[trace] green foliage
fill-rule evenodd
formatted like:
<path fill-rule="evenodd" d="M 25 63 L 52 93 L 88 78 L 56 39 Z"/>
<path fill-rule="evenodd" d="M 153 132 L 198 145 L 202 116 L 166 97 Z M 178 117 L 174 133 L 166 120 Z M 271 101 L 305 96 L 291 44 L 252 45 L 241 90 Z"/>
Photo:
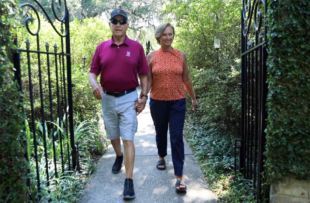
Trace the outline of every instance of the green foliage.
<path fill-rule="evenodd" d="M 95 99 L 92 93 L 88 80 L 88 74 L 92 58 L 96 48 L 99 43 L 110 38 L 111 34 L 108 24 L 104 24 L 99 18 L 89 18 L 82 22 L 75 19 L 70 23 L 71 45 L 71 59 L 72 81 L 75 86 L 72 93 L 73 97 L 74 112 L 79 115 L 81 120 L 99 120 L 98 112 L 100 112 L 100 101 Z M 51 88 L 53 101 L 52 99 L 53 110 L 57 113 L 57 96 L 56 85 L 56 77 L 55 60 L 54 56 L 50 56 L 49 60 L 50 64 L 50 75 L 47 74 L 47 57 L 43 55 L 40 58 L 43 75 L 42 76 L 43 100 L 45 108 L 45 116 L 51 121 L 49 105 L 49 82 L 48 77 L 50 77 L 52 84 Z M 49 23 L 40 14 L 41 29 L 39 33 L 40 45 L 40 50 L 46 50 L 46 43 L 48 43 L 50 52 L 54 52 L 54 46 L 57 45 L 57 52 L 61 52 L 61 40 Z M 27 54 L 21 52 L 22 84 L 24 95 L 25 112 L 29 119 L 31 114 L 29 87 Z M 32 77 L 32 89 L 34 98 L 40 98 L 38 58 L 36 54 L 30 54 L 30 58 Z M 19 47 L 25 50 L 26 46 L 25 41 L 29 38 L 30 46 L 30 50 L 37 50 L 36 37 L 30 36 L 25 27 L 20 27 L 18 30 Z M 41 113 L 41 103 L 40 99 L 35 99 L 33 103 L 34 106 L 35 118 L 40 117 Z M 31 26 L 31 30 L 36 30 L 37 24 L 37 20 L 36 18 Z"/>
<path fill-rule="evenodd" d="M 100 131 L 98 130 L 104 126 L 99 127 L 98 123 L 93 123 L 86 121 L 81 122 L 77 114 L 75 117 L 74 134 L 76 143 L 78 143 L 79 149 L 80 158 L 84 159 L 85 160 L 92 158 L 96 158 L 96 156 L 100 156 L 105 153 L 109 143 L 106 138 L 105 135 L 105 131 Z"/>
<path fill-rule="evenodd" d="M 86 121 L 81 122 L 76 114 L 74 124 L 75 140 L 78 144 L 80 171 L 68 171 L 69 163 L 70 158 L 67 153 L 70 148 L 70 142 L 66 133 L 66 127 L 67 119 L 65 116 L 59 125 L 55 123 L 49 128 L 47 124 L 52 122 L 47 122 L 45 125 L 46 131 L 44 136 L 43 132 L 43 124 L 39 122 L 36 123 L 36 143 L 38 163 L 36 163 L 34 152 L 34 138 L 31 132 L 27 135 L 28 139 L 29 157 L 29 164 L 30 192 L 32 198 L 31 202 L 45 202 L 49 201 L 54 202 L 77 202 L 81 193 L 85 186 L 90 175 L 94 172 L 95 168 L 93 158 L 101 157 L 107 148 L 108 143 L 104 136 L 104 133 L 98 133 L 98 126 Z M 38 164 L 40 183 L 40 189 L 38 192 L 37 183 L 36 165 Z M 47 180 L 46 165 L 48 166 L 49 174 L 49 180 Z M 64 163 L 64 167 L 66 171 L 62 172 L 62 163 Z M 46 149 L 44 146 L 44 137 L 46 141 Z M 56 160 L 57 167 L 55 171 L 55 164 L 54 160 Z M 45 150 L 47 153 L 47 159 L 45 159 Z M 30 129 L 27 123 L 26 124 L 26 129 Z M 60 155 L 63 151 L 63 157 Z M 57 128 L 56 132 L 53 128 Z"/>
<path fill-rule="evenodd" d="M 234 161 L 235 161 L 233 148 L 234 138 L 222 132 L 215 128 L 208 128 L 200 123 L 199 124 L 198 116 L 192 116 L 190 120 L 186 123 L 185 132 L 187 139 L 194 153 L 195 157 L 199 162 L 203 172 L 206 177 L 211 189 L 218 198 L 218 202 L 224 202 L 228 203 L 237 202 L 235 203 L 244 202 L 256 202 L 255 197 L 247 187 L 244 182 L 244 178 L 239 174 L 235 174 L 234 169 Z M 248 183 L 250 188 L 253 184 Z"/>
<path fill-rule="evenodd" d="M 71 37 L 72 61 L 72 80 L 75 85 L 73 89 L 73 94 L 74 112 L 80 116 L 80 120 L 86 120 L 90 121 L 94 119 L 98 120 L 100 115 L 98 117 L 98 112 L 101 112 L 101 108 L 100 101 L 93 96 L 91 88 L 88 81 L 88 71 L 89 73 L 92 57 L 98 44 L 102 42 L 111 38 L 112 34 L 109 27 L 107 23 L 102 22 L 99 18 L 87 18 L 83 22 L 76 20 L 72 21 L 70 25 Z M 84 65 L 84 61 L 83 56 L 85 59 L 85 67 Z"/>
<path fill-rule="evenodd" d="M 71 172 L 66 172 L 68 173 L 63 174 L 61 178 L 52 178 L 49 182 L 50 186 L 49 184 L 48 190 L 45 190 L 44 197 L 40 199 L 40 202 L 50 202 L 54 203 L 63 202 L 78 202 L 86 183 L 87 183 L 86 179 L 81 177 L 80 174 Z M 50 193 L 47 192 L 49 189 Z"/>
<path fill-rule="evenodd" d="M 282 1 L 269 1 L 268 10 L 268 48 L 269 52 L 268 59 L 268 85 L 267 108 L 268 117 L 267 120 L 266 138 L 267 150 L 265 154 L 267 158 L 266 165 L 266 172 L 269 182 L 275 182 L 280 180 L 284 177 L 292 175 L 298 178 L 306 179 L 310 177 L 310 152 L 309 148 L 310 144 L 310 113 L 309 109 L 310 105 L 310 74 L 309 70 L 310 58 L 310 45 L 309 41 L 310 35 L 309 31 L 310 21 L 310 2 L 306 0 L 295 0 L 289 1 L 286 0 Z"/>
<path fill-rule="evenodd" d="M 80 116 L 74 116 L 74 123 L 75 141 L 79 146 L 79 154 L 81 173 L 75 173 L 68 170 L 70 157 L 68 153 L 72 145 L 69 140 L 67 115 L 66 114 L 61 118 L 55 118 L 55 112 L 53 120 L 43 123 L 39 121 L 35 120 L 35 127 L 32 127 L 32 121 L 26 120 L 25 124 L 27 143 L 27 153 L 29 157 L 29 172 L 31 201 L 36 202 L 44 202 L 48 201 L 57 202 L 76 202 L 85 183 L 90 174 L 95 170 L 95 166 L 94 162 L 105 152 L 107 143 L 102 133 L 98 132 L 97 122 L 99 118 L 100 106 L 100 102 L 94 98 L 88 82 L 88 73 L 92 57 L 97 45 L 101 42 L 111 37 L 111 32 L 107 25 L 103 23 L 98 19 L 87 19 L 82 22 L 77 20 L 72 21 L 70 25 L 71 42 L 72 76 L 72 82 L 76 85 L 73 89 L 73 101 L 75 114 Z M 43 16 L 39 15 L 41 26 L 39 34 L 39 46 L 40 50 L 45 50 L 48 43 L 50 52 L 54 52 L 54 46 L 57 46 L 57 52 L 61 52 L 62 42 L 53 29 Z M 52 83 L 56 81 L 56 68 L 52 65 L 50 67 L 51 74 L 47 74 L 48 61 L 46 55 L 41 55 L 40 59 L 40 63 L 42 74 L 43 101 L 45 116 L 47 120 L 51 119 L 50 104 L 48 90 L 50 87 L 48 81 L 50 76 Z M 41 117 L 41 110 L 40 92 L 39 85 L 39 60 L 36 54 L 30 54 L 30 61 L 32 76 L 33 103 L 35 118 Z M 28 60 L 25 53 L 21 53 L 22 80 L 24 109 L 27 117 L 29 120 L 31 113 L 31 109 L 28 72 Z M 23 42 L 30 41 L 30 50 L 37 50 L 36 38 L 30 35 L 24 27 L 20 25 L 18 32 L 19 47 L 25 49 L 27 45 Z M 53 111 L 57 112 L 56 85 L 51 85 Z M 28 11 L 35 18 L 29 29 L 33 31 L 38 28 L 38 20 L 32 11 Z M 37 173 L 37 166 L 40 182 L 40 190 L 38 190 Z M 55 65 L 55 57 L 50 57 L 49 63 Z M 34 142 L 36 144 L 38 164 L 36 163 Z M 50 180 L 47 181 L 46 166 L 48 166 Z M 36 128 L 36 140 L 34 140 L 33 129 Z M 55 164 L 56 160 L 58 176 L 56 175 Z M 61 163 L 64 162 L 64 171 Z M 45 128 L 45 134 L 43 131 L 43 125 Z M 63 158 L 60 156 L 63 151 Z M 48 155 L 45 159 L 45 153 Z M 60 27 L 56 24 L 56 28 Z"/>
<path fill-rule="evenodd" d="M 237 84 L 241 81 L 240 76 L 240 14 L 239 9 L 241 6 L 240 1 L 234 0 L 227 1 L 207 0 L 195 0 L 179 3 L 176 1 L 167 5 L 165 12 L 170 14 L 173 18 L 168 21 L 176 21 L 176 34 L 174 40 L 174 47 L 183 50 L 187 55 L 189 69 L 195 92 L 200 105 L 200 119 L 204 125 L 212 126 L 217 128 L 238 135 L 240 130 L 241 98 L 241 91 L 237 88 Z M 215 37 L 221 39 L 221 46 L 219 50 L 215 50 L 213 45 Z"/>
<path fill-rule="evenodd" d="M 66 0 L 66 4 L 68 8 L 70 16 L 70 20 L 79 19 L 77 20 L 83 21 L 89 18 L 98 18 L 103 19 L 103 23 L 108 23 L 109 18 L 111 13 L 113 9 L 120 8 L 124 9 L 128 15 L 129 25 L 131 30 L 133 34 L 132 38 L 139 41 L 143 41 L 143 46 L 146 41 L 150 40 L 153 36 L 155 26 L 157 25 L 159 20 L 165 16 L 160 11 L 162 5 L 172 0 L 138 0 L 99 0 Z M 53 21 L 55 18 L 51 8 L 51 0 L 39 0 L 40 3 L 44 8 L 46 12 Z M 36 3 L 32 0 L 21 0 L 21 4 L 27 2 L 32 4 L 37 10 L 39 12 L 43 14 L 43 12 Z M 56 13 L 58 17 L 61 17 L 64 10 L 64 5 L 62 2 L 60 10 L 56 9 Z M 59 1 L 54 1 L 54 5 L 57 9 L 59 5 Z M 154 41 L 151 46 L 156 45 L 156 42 Z"/>
<path fill-rule="evenodd" d="M 0 202 L 25 202 L 27 198 L 26 176 L 27 170 L 27 164 L 24 156 L 26 152 L 24 146 L 25 139 L 23 135 L 23 121 L 24 117 L 21 111 L 21 102 L 22 94 L 18 90 L 18 86 L 14 79 L 14 73 L 12 61 L 12 56 L 11 52 L 14 47 L 13 43 L 13 37 L 14 35 L 13 30 L 17 23 L 17 21 L 14 15 L 17 12 L 16 1 L 8 0 L 1 0 L 0 3 L 0 56 L 0 167 Z"/>

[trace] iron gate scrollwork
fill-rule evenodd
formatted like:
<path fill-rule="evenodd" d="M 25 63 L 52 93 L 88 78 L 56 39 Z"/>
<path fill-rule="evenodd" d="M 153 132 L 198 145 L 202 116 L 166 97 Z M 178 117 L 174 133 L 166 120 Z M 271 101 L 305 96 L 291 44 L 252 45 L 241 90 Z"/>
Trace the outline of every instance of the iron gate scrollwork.
<path fill-rule="evenodd" d="M 48 185 L 51 178 L 58 177 L 60 172 L 63 173 L 69 170 L 74 170 L 78 164 L 76 153 L 76 148 L 74 138 L 73 111 L 71 69 L 69 14 L 66 2 L 65 0 L 59 0 L 58 3 L 52 0 L 51 5 L 54 19 L 51 19 L 47 12 L 37 0 L 31 0 L 35 4 L 25 3 L 20 5 L 23 11 L 23 17 L 25 17 L 24 26 L 18 31 L 19 35 L 14 40 L 17 48 L 13 52 L 13 58 L 16 71 L 16 78 L 19 83 L 24 96 L 23 100 L 24 106 L 23 110 L 27 117 L 25 124 L 27 143 L 27 157 L 30 167 L 28 185 L 39 192 L 43 185 L 42 184 Z M 49 43 L 41 44 L 42 35 L 41 21 L 42 15 L 55 32 L 55 43 L 51 48 Z M 18 39 L 20 41 L 25 40 L 25 43 L 18 43 Z M 39 8 L 42 14 L 38 13 Z"/>
<path fill-rule="evenodd" d="M 241 139 L 237 139 L 236 142 L 238 143 L 236 147 L 240 148 L 240 156 L 239 171 L 243 174 L 246 183 L 255 195 L 257 202 L 262 202 L 263 200 L 268 194 L 263 192 L 262 188 L 263 180 L 262 174 L 264 169 L 264 162 L 265 138 L 266 136 L 264 130 L 266 127 L 266 108 L 267 86 L 266 82 L 267 36 L 267 27 L 265 23 L 267 8 L 267 0 L 243 0 L 243 6 L 241 15 L 242 33 L 241 37 L 242 43 L 242 85 L 242 130 Z"/>

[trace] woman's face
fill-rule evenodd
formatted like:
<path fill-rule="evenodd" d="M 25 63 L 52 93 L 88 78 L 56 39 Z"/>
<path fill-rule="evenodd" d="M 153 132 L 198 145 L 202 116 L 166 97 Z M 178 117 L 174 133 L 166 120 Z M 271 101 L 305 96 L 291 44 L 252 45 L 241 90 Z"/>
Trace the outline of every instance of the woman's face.
<path fill-rule="evenodd" d="M 168 26 L 167 26 L 162 34 L 159 39 L 160 45 L 165 46 L 171 46 L 171 45 L 173 41 L 174 35 L 173 36 L 173 31 L 172 27 Z"/>

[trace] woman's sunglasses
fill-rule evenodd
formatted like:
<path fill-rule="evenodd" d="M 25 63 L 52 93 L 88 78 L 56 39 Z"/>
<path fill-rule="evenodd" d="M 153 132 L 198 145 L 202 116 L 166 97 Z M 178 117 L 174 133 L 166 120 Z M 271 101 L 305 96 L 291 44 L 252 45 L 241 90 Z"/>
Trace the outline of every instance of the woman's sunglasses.
<path fill-rule="evenodd" d="M 117 25 L 119 22 L 122 26 L 123 25 L 127 23 L 127 20 L 125 19 L 118 20 L 116 19 L 111 19 L 110 22 L 115 25 Z"/>

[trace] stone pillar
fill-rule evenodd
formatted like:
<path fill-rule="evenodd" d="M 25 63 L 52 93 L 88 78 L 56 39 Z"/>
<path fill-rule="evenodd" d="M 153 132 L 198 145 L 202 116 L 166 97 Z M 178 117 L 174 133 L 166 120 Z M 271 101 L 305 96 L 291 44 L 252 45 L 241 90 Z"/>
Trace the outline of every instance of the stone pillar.
<path fill-rule="evenodd" d="M 308 180 L 298 180 L 292 177 L 286 177 L 284 181 L 276 184 L 271 185 L 270 190 L 270 203 L 310 203 L 310 179 Z"/>

